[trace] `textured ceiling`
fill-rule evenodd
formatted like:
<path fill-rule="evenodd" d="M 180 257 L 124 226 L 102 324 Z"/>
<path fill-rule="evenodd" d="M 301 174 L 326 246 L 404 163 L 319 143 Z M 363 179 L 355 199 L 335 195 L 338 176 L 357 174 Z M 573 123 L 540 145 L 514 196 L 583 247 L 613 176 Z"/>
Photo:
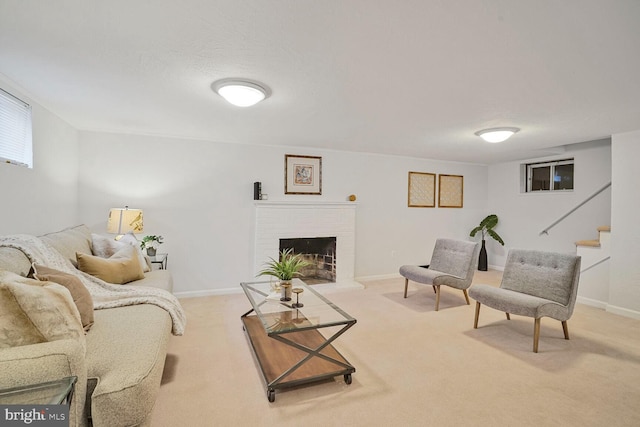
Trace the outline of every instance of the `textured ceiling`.
<path fill-rule="evenodd" d="M 0 72 L 35 100 L 79 129 L 175 136 L 223 142 L 307 147 L 308 155 L 318 148 L 393 154 L 456 161 L 491 163 L 549 154 L 551 147 L 605 138 L 613 134 L 640 129 L 640 1 L 636 0 L 377 0 L 225 0 L 109 0 L 0 0 Z M 241 76 L 268 84 L 273 95 L 258 105 L 245 109 L 231 106 L 209 88 L 213 80 Z M 473 134 L 479 129 L 513 125 L 523 130 L 503 144 L 487 144 Z"/>

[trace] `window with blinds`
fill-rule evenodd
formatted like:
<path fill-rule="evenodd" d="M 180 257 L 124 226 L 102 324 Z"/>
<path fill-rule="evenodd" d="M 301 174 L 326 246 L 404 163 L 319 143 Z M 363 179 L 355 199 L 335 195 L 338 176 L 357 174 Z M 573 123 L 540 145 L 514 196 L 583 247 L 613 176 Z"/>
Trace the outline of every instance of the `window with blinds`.
<path fill-rule="evenodd" d="M 0 161 L 30 168 L 33 166 L 32 143 L 32 121 L 31 106 L 18 98 L 5 91 L 0 88 Z"/>

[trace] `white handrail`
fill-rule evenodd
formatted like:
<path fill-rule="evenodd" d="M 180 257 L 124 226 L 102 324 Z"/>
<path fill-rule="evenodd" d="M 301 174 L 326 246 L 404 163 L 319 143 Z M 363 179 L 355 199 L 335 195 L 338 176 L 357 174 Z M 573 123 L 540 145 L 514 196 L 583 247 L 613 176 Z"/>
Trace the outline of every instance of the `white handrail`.
<path fill-rule="evenodd" d="M 540 236 L 544 234 L 548 235 L 548 231 L 563 220 L 585 204 L 602 192 L 606 189 L 611 186 L 611 181 L 601 188 L 587 198 L 561 217 L 539 233 Z"/>

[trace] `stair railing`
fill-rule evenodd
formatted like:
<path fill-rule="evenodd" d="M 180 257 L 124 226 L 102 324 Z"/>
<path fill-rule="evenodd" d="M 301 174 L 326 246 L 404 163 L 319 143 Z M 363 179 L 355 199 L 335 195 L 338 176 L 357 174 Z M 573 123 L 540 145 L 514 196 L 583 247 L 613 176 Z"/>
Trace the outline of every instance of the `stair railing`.
<path fill-rule="evenodd" d="M 611 186 L 611 181 L 592 194 L 583 201 L 569 211 L 539 233 L 540 237 L 544 234 L 548 235 L 548 231 L 552 228 L 558 224 L 592 199 Z"/>

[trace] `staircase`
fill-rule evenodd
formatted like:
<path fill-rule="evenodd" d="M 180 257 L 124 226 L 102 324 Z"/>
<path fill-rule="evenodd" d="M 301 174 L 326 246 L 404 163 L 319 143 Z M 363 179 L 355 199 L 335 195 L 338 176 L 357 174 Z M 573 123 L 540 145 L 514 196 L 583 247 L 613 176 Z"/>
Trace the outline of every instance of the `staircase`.
<path fill-rule="evenodd" d="M 605 309 L 609 298 L 609 270 L 610 248 L 610 238 L 611 226 L 602 226 L 597 228 L 598 234 L 598 239 L 594 240 L 583 240 L 575 242 L 577 255 L 582 256 L 580 282 L 578 290 L 578 302 L 588 305 L 594 306 Z"/>

